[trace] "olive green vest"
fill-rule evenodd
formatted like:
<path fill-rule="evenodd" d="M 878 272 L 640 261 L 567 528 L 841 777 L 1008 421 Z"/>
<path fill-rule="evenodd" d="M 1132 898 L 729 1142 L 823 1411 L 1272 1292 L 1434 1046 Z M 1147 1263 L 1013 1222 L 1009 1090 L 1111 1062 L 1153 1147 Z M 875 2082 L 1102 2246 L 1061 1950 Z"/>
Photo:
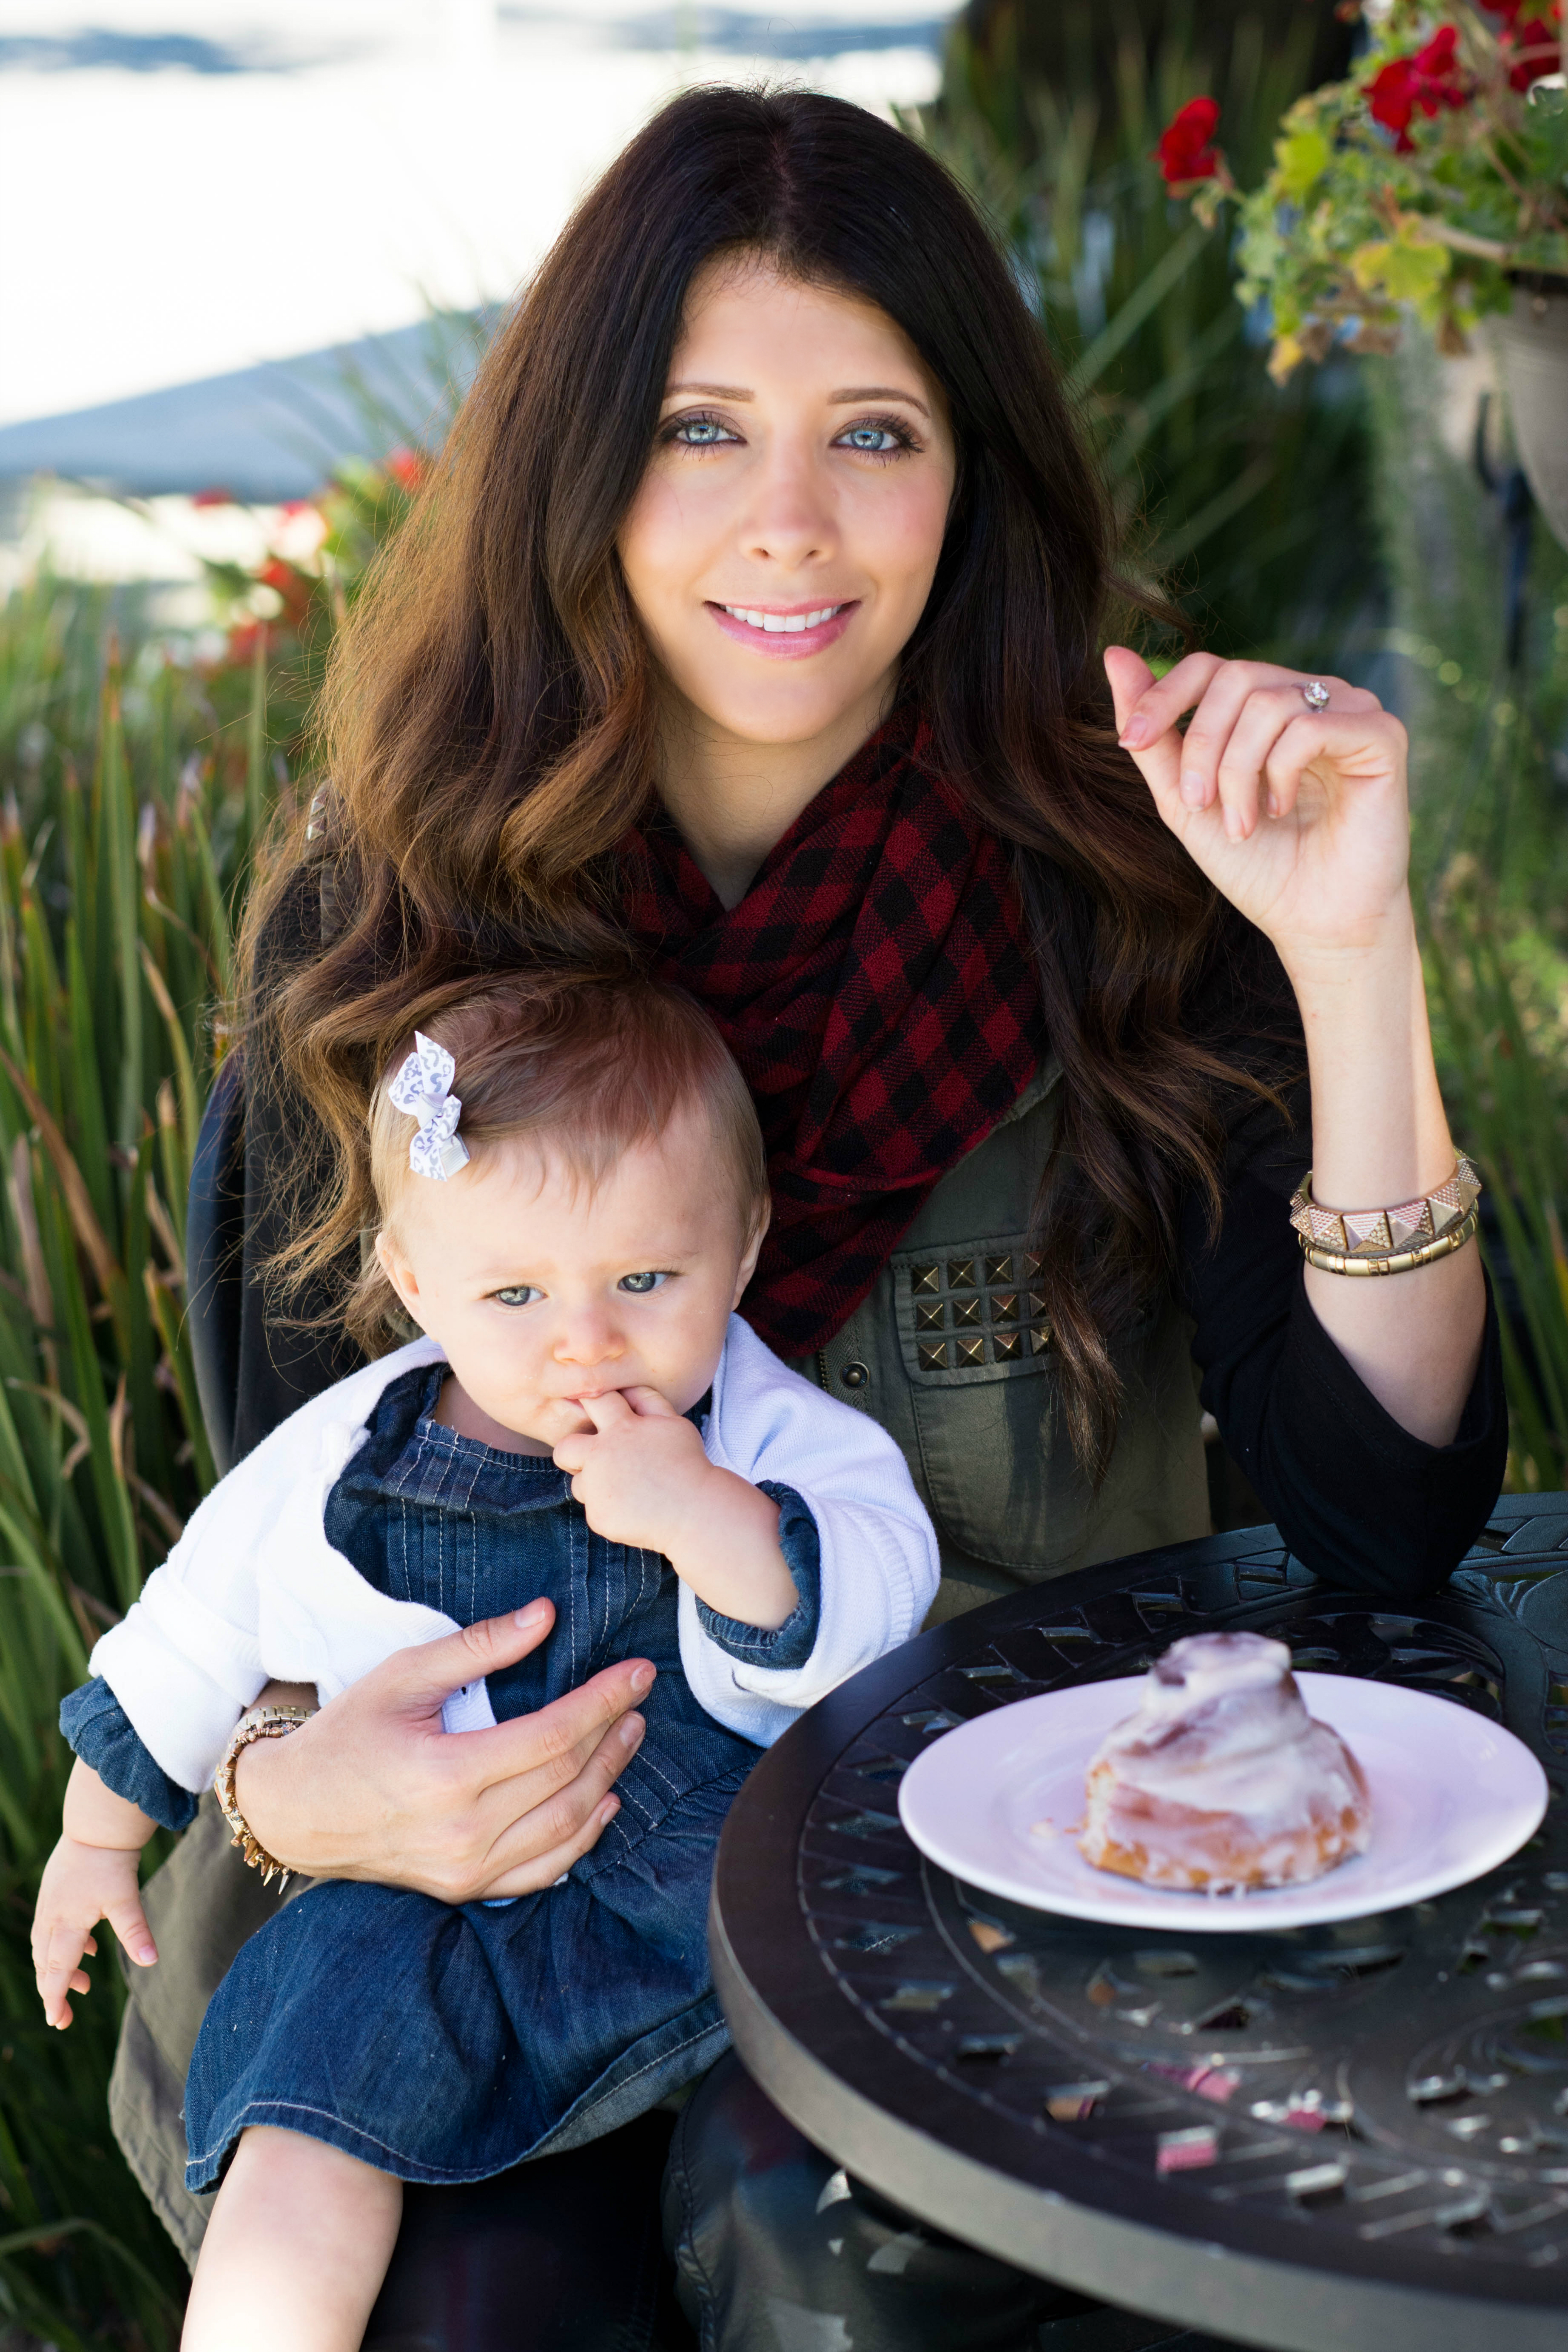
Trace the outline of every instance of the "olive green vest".
<path fill-rule="evenodd" d="M 1058 1363 L 1037 1293 L 1030 1292 L 1027 1243 L 1033 1202 L 1055 1131 L 1060 1068 L 1053 1056 L 992 1133 L 938 1183 L 865 1301 L 819 1355 L 795 1363 L 842 1402 L 874 1417 L 898 1442 L 940 1537 L 943 1581 L 928 1622 L 939 1622 L 993 1596 L 1104 1559 L 1209 1532 L 1207 1489 L 1189 1319 L 1167 1294 L 1112 1350 L 1126 1388 L 1110 1470 L 1097 1495 L 1072 1454 L 1058 1395 Z"/>

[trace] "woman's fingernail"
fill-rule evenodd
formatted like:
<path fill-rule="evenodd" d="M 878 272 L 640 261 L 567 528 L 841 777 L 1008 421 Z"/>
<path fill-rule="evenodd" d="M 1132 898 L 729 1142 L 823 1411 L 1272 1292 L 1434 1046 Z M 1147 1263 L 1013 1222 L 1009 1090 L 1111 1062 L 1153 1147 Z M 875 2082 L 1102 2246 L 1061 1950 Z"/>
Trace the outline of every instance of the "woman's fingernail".
<path fill-rule="evenodd" d="M 645 1664 L 634 1669 L 631 1678 L 631 1686 L 635 1695 L 640 1697 L 650 1688 L 656 1677 L 654 1666 Z"/>
<path fill-rule="evenodd" d="M 158 1957 L 155 1948 L 149 1943 L 137 1949 L 133 1957 L 141 1966 L 149 1966 L 155 1964 Z"/>
<path fill-rule="evenodd" d="M 600 1808 L 599 1816 L 601 1825 L 607 1825 L 620 1810 L 619 1800 L 610 1796 Z"/>
<path fill-rule="evenodd" d="M 1279 808 L 1278 801 L 1275 795 L 1271 793 L 1268 796 L 1267 804 L 1267 813 L 1269 818 L 1273 819 L 1278 817 L 1279 814 Z"/>
<path fill-rule="evenodd" d="M 620 1727 L 620 1738 L 622 1746 L 629 1751 L 639 1744 L 645 1727 L 641 1718 L 631 1717 L 624 1719 Z"/>
<path fill-rule="evenodd" d="M 1206 785 L 1204 776 L 1197 772 L 1186 771 L 1182 773 L 1180 780 L 1180 792 L 1184 803 L 1190 808 L 1198 809 L 1205 805 Z"/>
<path fill-rule="evenodd" d="M 1149 740 L 1150 723 L 1144 716 L 1138 714 L 1130 719 L 1120 739 L 1122 746 L 1129 749 L 1140 748 Z"/>
<path fill-rule="evenodd" d="M 1238 843 L 1245 835 L 1245 825 L 1241 813 L 1235 808 L 1227 807 L 1225 812 L 1224 818 L 1225 830 L 1228 839 Z"/>
<path fill-rule="evenodd" d="M 542 1600 L 534 1600 L 514 1614 L 514 1623 L 521 1628 L 531 1627 L 542 1620 L 548 1612 L 549 1604 Z"/>

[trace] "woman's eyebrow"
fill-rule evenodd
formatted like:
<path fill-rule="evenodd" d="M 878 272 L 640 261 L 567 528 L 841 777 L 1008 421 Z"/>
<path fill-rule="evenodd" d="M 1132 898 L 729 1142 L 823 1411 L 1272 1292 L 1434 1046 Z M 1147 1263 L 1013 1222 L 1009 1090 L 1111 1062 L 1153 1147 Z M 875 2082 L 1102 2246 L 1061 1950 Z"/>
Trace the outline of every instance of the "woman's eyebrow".
<path fill-rule="evenodd" d="M 874 399 L 892 399 L 913 406 L 929 418 L 931 413 L 925 403 L 910 392 L 898 387 L 883 386 L 864 386 L 840 389 L 828 394 L 829 405 L 849 405 Z M 747 388 L 697 383 L 678 383 L 667 386 L 666 399 L 683 394 L 693 394 L 743 403 L 754 400 L 755 394 Z"/>
<path fill-rule="evenodd" d="M 910 392 L 898 387 L 872 385 L 838 390 L 828 395 L 830 404 L 853 404 L 874 399 L 891 399 L 913 406 L 929 418 L 931 413 L 925 403 Z"/>

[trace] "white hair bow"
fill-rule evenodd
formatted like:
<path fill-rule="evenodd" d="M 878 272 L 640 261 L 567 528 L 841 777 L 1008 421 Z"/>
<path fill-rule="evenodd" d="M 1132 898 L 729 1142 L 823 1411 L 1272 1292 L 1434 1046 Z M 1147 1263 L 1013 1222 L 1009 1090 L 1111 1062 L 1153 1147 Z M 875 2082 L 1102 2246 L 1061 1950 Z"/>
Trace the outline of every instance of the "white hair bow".
<path fill-rule="evenodd" d="M 468 1150 L 457 1132 L 461 1108 L 460 1100 L 448 1092 L 455 1076 L 455 1062 L 449 1051 L 416 1031 L 416 1050 L 408 1055 L 388 1086 L 389 1097 L 395 1108 L 416 1119 L 417 1130 L 410 1143 L 409 1164 L 411 1171 L 439 1181 L 454 1176 L 469 1161 Z"/>

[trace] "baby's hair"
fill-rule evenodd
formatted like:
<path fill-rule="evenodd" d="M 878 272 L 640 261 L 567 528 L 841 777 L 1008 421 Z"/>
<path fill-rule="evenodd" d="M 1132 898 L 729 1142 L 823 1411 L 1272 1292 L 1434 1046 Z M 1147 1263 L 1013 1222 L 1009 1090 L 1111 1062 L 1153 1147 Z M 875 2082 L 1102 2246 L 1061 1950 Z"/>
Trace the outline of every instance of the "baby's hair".
<path fill-rule="evenodd" d="M 497 1142 L 525 1139 L 561 1160 L 593 1187 L 626 1151 L 659 1137 L 679 1109 L 694 1104 L 708 1115 L 719 1164 L 730 1180 L 748 1241 L 764 1223 L 770 1208 L 765 1151 L 752 1094 L 713 1021 L 695 1002 L 679 991 L 640 976 L 599 980 L 521 976 L 482 982 L 419 1022 L 420 1032 L 451 1054 L 456 1067 L 450 1091 L 462 1102 L 458 1134 L 476 1163 Z M 394 1051 L 373 1093 L 369 1119 L 371 1176 L 382 1223 L 393 1224 L 406 1187 L 434 1182 L 408 1166 L 415 1120 L 391 1102 L 388 1085 L 415 1045 L 412 1033 Z M 370 1348 L 383 1344 L 396 1297 L 374 1254 L 369 1254 L 345 1318 L 350 1333 Z"/>

